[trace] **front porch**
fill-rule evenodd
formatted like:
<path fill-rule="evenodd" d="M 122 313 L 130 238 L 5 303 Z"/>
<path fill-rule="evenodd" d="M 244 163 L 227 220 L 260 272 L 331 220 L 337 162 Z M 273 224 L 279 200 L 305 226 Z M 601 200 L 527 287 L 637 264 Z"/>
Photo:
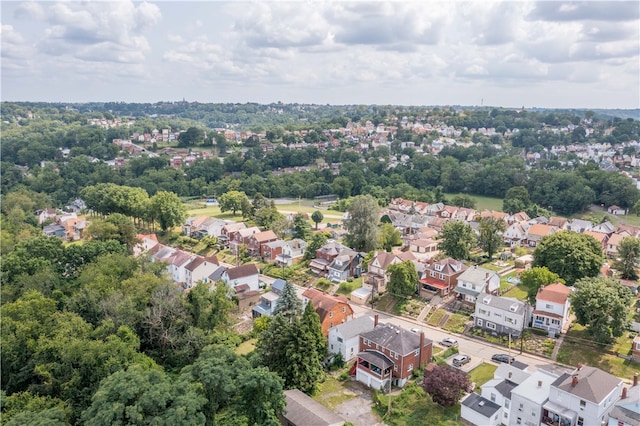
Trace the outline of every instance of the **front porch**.
<path fill-rule="evenodd" d="M 549 401 L 543 405 L 542 424 L 550 426 L 574 426 L 577 418 L 577 413 L 574 411 Z"/>
<path fill-rule="evenodd" d="M 368 350 L 357 354 L 356 373 L 356 379 L 369 387 L 381 390 L 389 389 L 393 379 L 392 375 L 393 363 L 390 359 L 380 352 Z"/>

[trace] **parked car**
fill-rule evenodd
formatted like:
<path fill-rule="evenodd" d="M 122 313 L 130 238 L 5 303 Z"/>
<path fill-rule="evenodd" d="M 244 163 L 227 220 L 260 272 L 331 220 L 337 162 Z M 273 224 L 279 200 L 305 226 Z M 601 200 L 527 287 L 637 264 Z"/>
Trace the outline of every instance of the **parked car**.
<path fill-rule="evenodd" d="M 515 361 L 515 357 L 505 354 L 494 354 L 491 358 L 494 362 L 511 364 Z"/>
<path fill-rule="evenodd" d="M 452 338 L 448 337 L 440 341 L 440 345 L 447 347 L 457 347 L 458 345 L 458 341 Z"/>
<path fill-rule="evenodd" d="M 471 358 L 467 355 L 457 355 L 453 358 L 452 362 L 453 366 L 458 367 L 460 367 L 470 362 Z"/>
<path fill-rule="evenodd" d="M 410 331 L 416 334 L 420 334 L 421 332 L 422 331 L 418 328 L 414 327 L 415 328 L 411 328 Z"/>

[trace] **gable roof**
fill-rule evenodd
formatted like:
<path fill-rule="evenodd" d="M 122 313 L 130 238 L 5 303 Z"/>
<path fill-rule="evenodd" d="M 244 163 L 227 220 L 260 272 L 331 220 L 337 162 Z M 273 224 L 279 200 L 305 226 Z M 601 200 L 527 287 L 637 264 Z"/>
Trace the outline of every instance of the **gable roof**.
<path fill-rule="evenodd" d="M 274 231 L 270 230 L 266 230 L 268 231 L 259 232 L 255 233 L 252 238 L 256 240 L 259 243 L 276 240 L 278 238 Z"/>
<path fill-rule="evenodd" d="M 188 263 L 185 267 L 186 270 L 192 271 L 196 270 L 198 267 L 206 262 L 209 262 L 215 265 L 220 265 L 216 256 L 212 256 L 208 257 L 197 256 Z"/>
<path fill-rule="evenodd" d="M 395 325 L 389 324 L 380 324 L 375 328 L 368 332 L 362 333 L 361 336 L 366 339 L 376 343 L 384 348 L 387 348 L 404 356 L 420 348 L 420 336 Z M 432 341 L 425 338 L 425 344 Z"/>
<path fill-rule="evenodd" d="M 492 418 L 501 408 L 499 405 L 489 400 L 474 392 L 471 392 L 465 399 L 461 401 L 461 404 L 471 409 L 486 418 Z"/>
<path fill-rule="evenodd" d="M 227 269 L 227 275 L 230 280 L 233 280 L 250 276 L 259 274 L 259 271 L 256 265 L 252 263 L 247 264 Z"/>
<path fill-rule="evenodd" d="M 362 316 L 338 325 L 332 328 L 336 330 L 344 339 L 349 339 L 371 330 L 374 328 L 375 319 L 367 315 Z"/>
<path fill-rule="evenodd" d="M 476 303 L 485 305 L 490 306 L 503 311 L 509 311 L 515 314 L 520 315 L 524 314 L 525 308 L 525 303 L 517 299 L 508 297 L 495 296 L 486 294 L 483 298 L 477 300 Z"/>
<path fill-rule="evenodd" d="M 303 292 L 303 296 L 310 300 L 321 319 L 323 321 L 331 309 L 338 304 L 345 304 L 351 309 L 346 298 L 331 296 L 320 291 L 314 288 L 309 288 Z"/>
<path fill-rule="evenodd" d="M 561 283 L 557 283 L 549 285 L 540 288 L 536 296 L 536 300 L 542 300 L 560 304 L 564 304 L 566 301 L 571 291 L 568 287 Z"/>
<path fill-rule="evenodd" d="M 282 415 L 292 424 L 297 425 L 330 426 L 339 426 L 345 423 L 344 419 L 340 416 L 297 389 L 293 389 L 284 391 L 286 406 L 286 413 Z"/>
<path fill-rule="evenodd" d="M 588 366 L 580 366 L 570 374 L 565 373 L 555 380 L 552 385 L 557 388 L 585 400 L 598 404 L 616 388 L 623 381 L 616 377 L 597 368 Z M 574 377 L 577 378 L 577 382 L 574 386 Z"/>
<path fill-rule="evenodd" d="M 555 227 L 553 226 L 537 223 L 536 223 L 529 228 L 527 232 L 529 236 L 530 235 L 541 236 L 541 237 L 549 235 L 554 231 L 555 231 Z"/>
<path fill-rule="evenodd" d="M 458 277 L 458 281 L 466 281 L 477 284 L 486 284 L 492 276 L 497 276 L 496 272 L 480 267 L 474 266 L 466 270 Z"/>

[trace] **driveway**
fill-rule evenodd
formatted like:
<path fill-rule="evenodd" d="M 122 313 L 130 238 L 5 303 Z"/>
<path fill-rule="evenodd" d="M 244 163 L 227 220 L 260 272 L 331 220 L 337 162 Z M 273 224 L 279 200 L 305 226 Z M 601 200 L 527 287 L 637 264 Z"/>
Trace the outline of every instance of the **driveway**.
<path fill-rule="evenodd" d="M 357 426 L 384 426 L 385 424 L 373 413 L 372 409 L 373 399 L 373 391 L 359 382 L 354 381 L 350 381 L 343 392 L 347 394 L 355 395 L 355 397 L 337 406 L 335 411 L 347 421 L 352 423 Z"/>

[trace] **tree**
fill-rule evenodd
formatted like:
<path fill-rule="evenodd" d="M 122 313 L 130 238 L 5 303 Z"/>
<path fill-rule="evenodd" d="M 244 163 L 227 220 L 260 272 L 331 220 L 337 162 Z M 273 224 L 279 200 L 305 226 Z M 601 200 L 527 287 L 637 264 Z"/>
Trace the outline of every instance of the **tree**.
<path fill-rule="evenodd" d="M 387 288 L 388 292 L 398 299 L 407 297 L 416 293 L 418 284 L 418 275 L 415 267 L 412 261 L 407 261 L 400 263 L 391 265 L 387 268 L 390 275 L 390 279 Z"/>
<path fill-rule="evenodd" d="M 541 287 L 558 282 L 560 281 L 559 276 L 556 274 L 550 271 L 545 267 L 534 267 L 524 271 L 520 274 L 521 286 L 527 288 L 527 299 L 531 305 L 535 306 L 537 293 Z"/>
<path fill-rule="evenodd" d="M 193 324 L 197 327 L 209 330 L 226 330 L 230 324 L 230 310 L 236 306 L 230 296 L 230 287 L 220 280 L 212 290 L 210 283 L 200 282 L 187 293 L 187 308 L 191 314 L 193 319 Z"/>
<path fill-rule="evenodd" d="M 587 327 L 589 332 L 597 342 L 605 344 L 611 343 L 617 337 L 622 336 L 629 324 L 627 313 L 633 297 L 629 289 L 623 286 L 618 282 L 609 278 L 583 278 L 575 282 L 576 289 L 571 295 L 571 302 L 578 323 Z"/>
<path fill-rule="evenodd" d="M 188 147 L 197 145 L 201 144 L 204 140 L 204 132 L 202 129 L 195 127 L 189 127 L 185 132 L 181 132 L 178 138 L 178 145 L 181 147 Z"/>
<path fill-rule="evenodd" d="M 484 217 L 479 220 L 479 231 L 478 244 L 483 250 L 487 252 L 489 259 L 492 259 L 494 253 L 504 244 L 502 234 L 505 229 L 505 223 L 502 219 L 491 217 Z"/>
<path fill-rule="evenodd" d="M 2 416 L 3 424 L 10 426 L 29 425 L 45 425 L 59 426 L 70 425 L 71 409 L 64 401 L 54 397 L 37 395 L 29 392 L 18 392 L 8 396 L 4 395 L 4 390 L 2 396 Z"/>
<path fill-rule="evenodd" d="M 316 252 L 324 245 L 325 245 L 330 235 L 325 232 L 320 232 L 312 235 L 311 239 L 308 244 L 304 256 L 304 260 L 316 259 Z"/>
<path fill-rule="evenodd" d="M 443 251 L 446 255 L 458 260 L 467 259 L 471 250 L 476 244 L 476 238 L 470 225 L 460 221 L 448 221 L 443 227 L 439 237 L 441 241 L 438 244 L 438 249 Z"/>
<path fill-rule="evenodd" d="M 105 241 L 110 239 L 119 241 L 122 244 L 126 246 L 129 253 L 132 253 L 134 245 L 138 242 L 136 229 L 130 218 L 120 213 L 113 213 L 103 220 L 94 220 L 89 227 L 89 232 L 92 238 Z"/>
<path fill-rule="evenodd" d="M 603 263 L 602 246 L 596 239 L 588 235 L 569 231 L 561 231 L 543 238 L 535 249 L 533 266 L 545 266 L 552 272 L 556 273 L 570 285 L 582 278 L 598 276 Z"/>
<path fill-rule="evenodd" d="M 235 215 L 237 211 L 242 209 L 243 201 L 248 203 L 248 197 L 244 192 L 238 191 L 228 191 L 220 196 L 218 200 L 221 212 L 230 211 Z"/>
<path fill-rule="evenodd" d="M 317 210 L 313 212 L 311 218 L 315 224 L 315 228 L 317 231 L 318 227 L 318 224 L 321 223 L 324 218 L 323 213 L 318 210 Z"/>
<path fill-rule="evenodd" d="M 388 223 L 383 223 L 380 227 L 380 247 L 386 251 L 391 253 L 393 246 L 398 246 L 402 244 L 402 239 L 400 233 L 392 224 Z"/>
<path fill-rule="evenodd" d="M 160 191 L 151 197 L 149 205 L 150 205 L 151 218 L 158 221 L 163 232 L 165 232 L 169 229 L 179 225 L 183 223 L 186 213 L 186 209 L 176 194 L 172 192 Z"/>
<path fill-rule="evenodd" d="M 308 221 L 302 213 L 297 213 L 293 218 L 293 234 L 294 238 L 298 238 L 304 240 L 308 238 L 311 233 L 311 227 Z"/>
<path fill-rule="evenodd" d="M 355 197 L 352 201 L 348 211 L 348 217 L 344 222 L 345 227 L 348 232 L 345 238 L 348 245 L 355 250 L 368 252 L 377 248 L 379 231 L 378 224 L 378 215 L 380 209 L 376 200 L 369 195 Z"/>
<path fill-rule="evenodd" d="M 630 236 L 627 237 L 623 238 L 618 247 L 618 257 L 614 263 L 616 269 L 620 271 L 622 279 L 635 280 L 639 279 L 636 267 L 640 258 L 640 239 Z"/>
<path fill-rule="evenodd" d="M 308 335 L 310 339 L 309 344 L 315 347 L 321 361 L 323 360 L 327 354 L 327 340 L 323 334 L 320 317 L 316 311 L 312 303 L 307 303 L 304 310 L 300 323 L 300 328 L 302 332 Z"/>
<path fill-rule="evenodd" d="M 203 410 L 207 401 L 195 384 L 182 381 L 173 382 L 167 374 L 158 369 L 147 369 L 138 365 L 133 365 L 125 370 L 117 371 L 105 379 L 93 396 L 91 405 L 82 415 L 83 424 L 90 426 L 97 426 L 119 424 L 126 425 L 149 424 L 166 424 L 199 425 L 204 424 L 206 419 Z"/>
<path fill-rule="evenodd" d="M 503 202 L 503 206 L 502 210 L 507 213 L 514 214 L 528 209 L 531 203 L 528 190 L 523 186 L 516 186 L 509 189 L 506 193 Z"/>
<path fill-rule="evenodd" d="M 445 407 L 449 407 L 458 403 L 460 399 L 467 391 L 471 385 L 469 376 L 465 373 L 455 369 L 447 365 L 438 365 L 432 370 L 430 374 L 425 377 L 423 386 L 426 392 L 432 396 L 433 401 Z"/>
<path fill-rule="evenodd" d="M 297 293 L 293 285 L 287 281 L 280 296 L 277 301 L 273 310 L 273 315 L 282 314 L 283 316 L 291 321 L 301 315 L 303 311 L 302 302 L 297 295 Z"/>
<path fill-rule="evenodd" d="M 280 426 L 279 416 L 285 411 L 286 403 L 283 391 L 283 381 L 275 374 L 263 367 L 256 368 L 241 371 L 237 382 L 238 390 L 237 406 L 236 410 L 246 416 L 248 425 Z"/>
<path fill-rule="evenodd" d="M 476 205 L 476 202 L 474 198 L 469 195 L 465 194 L 461 194 L 453 197 L 451 201 L 451 204 L 455 206 L 472 209 L 475 209 Z"/>

